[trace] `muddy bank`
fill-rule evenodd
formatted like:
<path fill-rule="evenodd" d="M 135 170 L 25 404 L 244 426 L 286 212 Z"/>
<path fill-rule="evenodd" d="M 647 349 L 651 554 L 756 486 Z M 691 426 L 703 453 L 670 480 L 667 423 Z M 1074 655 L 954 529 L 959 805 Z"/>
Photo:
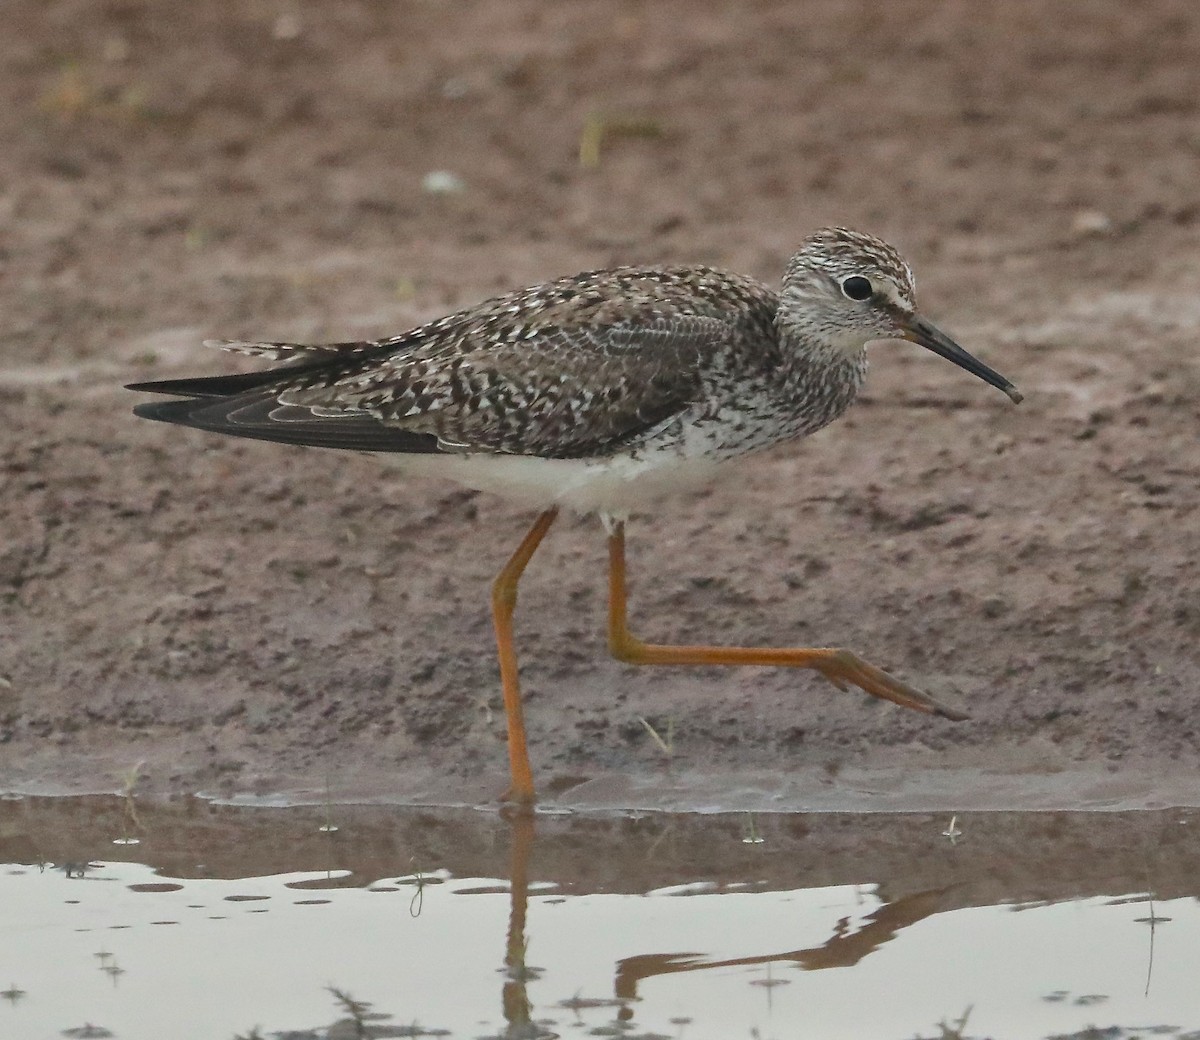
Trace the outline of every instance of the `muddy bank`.
<path fill-rule="evenodd" d="M 604 540 L 592 519 L 559 525 L 524 582 L 518 627 L 533 758 L 545 791 L 582 804 L 653 800 L 707 807 L 742 790 L 782 807 L 1195 803 L 1200 619 L 1199 200 L 1195 130 L 1200 25 L 1189 3 L 1087 2 L 1067 24 L 1044 25 L 1041 4 L 889 3 L 864 20 L 858 3 L 724 5 L 680 3 L 548 6 L 530 2 L 308 6 L 288 21 L 272 6 L 67 3 L 16 8 L 0 46 L 2 262 L 0 320 L 0 787 L 111 790 L 136 762 L 146 790 L 365 795 L 399 800 L 476 801 L 505 787 L 503 730 L 486 588 L 530 518 L 486 497 L 402 479 L 367 458 L 235 442 L 135 421 L 124 381 L 215 370 L 229 362 L 199 347 L 205 337 L 345 338 L 386 334 L 509 287 L 612 262 L 702 261 L 776 280 L 790 249 L 815 225 L 846 222 L 892 239 L 914 263 L 924 310 L 1026 392 L 1020 408 L 910 345 L 876 350 L 866 400 L 829 431 L 732 471 L 722 484 L 630 526 L 632 609 L 637 632 L 660 639 L 847 646 L 971 711 L 967 724 L 922 718 L 784 671 L 637 671 L 610 661 L 603 646 Z M 579 163 L 583 130 L 598 113 L 614 120 L 593 168 Z M 426 176 L 442 169 L 461 177 L 462 191 L 430 193 Z M 641 720 L 671 739 L 667 757 Z"/>

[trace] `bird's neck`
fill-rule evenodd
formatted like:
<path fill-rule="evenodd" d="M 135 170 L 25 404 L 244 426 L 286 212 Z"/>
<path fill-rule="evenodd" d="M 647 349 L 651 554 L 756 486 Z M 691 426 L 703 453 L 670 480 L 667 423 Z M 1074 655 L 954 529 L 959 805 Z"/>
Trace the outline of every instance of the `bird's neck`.
<path fill-rule="evenodd" d="M 776 325 L 782 357 L 782 380 L 792 408 L 806 416 L 804 432 L 812 432 L 839 417 L 853 401 L 864 382 L 867 368 L 866 345 L 859 339 L 852 341 L 843 337 L 824 334 L 825 330 L 789 321 L 782 308 L 776 318 Z"/>
<path fill-rule="evenodd" d="M 776 331 L 785 360 L 793 360 L 797 363 L 831 373 L 862 374 L 867 365 L 866 343 L 861 330 L 824 323 L 810 314 L 797 313 L 797 309 L 789 306 L 785 296 L 775 316 Z"/>

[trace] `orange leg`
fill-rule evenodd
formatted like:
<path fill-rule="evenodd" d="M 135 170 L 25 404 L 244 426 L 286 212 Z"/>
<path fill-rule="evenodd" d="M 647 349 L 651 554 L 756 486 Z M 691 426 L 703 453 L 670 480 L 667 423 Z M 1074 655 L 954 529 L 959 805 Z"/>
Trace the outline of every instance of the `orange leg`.
<path fill-rule="evenodd" d="M 557 508 L 541 513 L 513 555 L 495 579 L 492 589 L 492 606 L 508 731 L 508 744 L 512 784 L 505 799 L 528 804 L 534 802 L 534 785 L 528 756 L 516 657 L 513 641 L 513 620 L 520 577 L 557 515 Z"/>
<path fill-rule="evenodd" d="M 863 660 L 847 650 L 832 648 L 759 648 L 647 644 L 633 636 L 627 628 L 624 534 L 624 523 L 616 523 L 609 537 L 610 571 L 609 644 L 612 654 L 621 661 L 636 664 L 711 665 L 762 665 L 804 668 L 817 670 L 841 690 L 852 684 L 872 695 L 906 707 L 956 720 L 967 718 L 964 713 L 942 705 L 926 694 Z"/>

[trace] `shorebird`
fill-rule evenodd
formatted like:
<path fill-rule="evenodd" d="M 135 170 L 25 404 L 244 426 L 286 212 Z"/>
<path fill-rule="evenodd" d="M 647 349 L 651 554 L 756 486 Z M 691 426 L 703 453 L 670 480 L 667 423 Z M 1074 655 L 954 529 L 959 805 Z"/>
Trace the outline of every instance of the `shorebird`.
<path fill-rule="evenodd" d="M 957 720 L 967 716 L 841 648 L 766 648 L 647 644 L 629 632 L 626 607 L 625 524 L 631 513 L 649 509 L 667 491 L 718 480 L 721 464 L 818 430 L 839 417 L 855 399 L 867 372 L 867 344 L 882 340 L 912 340 L 1020 401 L 1015 385 L 959 346 L 917 312 L 911 269 L 896 249 L 869 234 L 832 227 L 810 235 L 791 258 L 778 291 L 747 277 L 703 267 L 620 267 L 583 273 L 506 294 L 383 340 L 315 345 L 274 342 L 211 341 L 206 345 L 288 363 L 265 371 L 131 384 L 130 388 L 184 398 L 135 407 L 141 417 L 242 437 L 303 445 L 391 453 L 413 474 L 437 475 L 536 507 L 540 514 L 493 584 L 491 598 L 508 732 L 512 801 L 533 802 L 534 784 L 526 743 L 512 626 L 519 579 L 561 508 L 599 514 L 607 531 L 609 551 L 608 643 L 614 657 L 633 664 L 784 666 L 816 670 L 841 689 L 851 686 L 903 706 Z"/>

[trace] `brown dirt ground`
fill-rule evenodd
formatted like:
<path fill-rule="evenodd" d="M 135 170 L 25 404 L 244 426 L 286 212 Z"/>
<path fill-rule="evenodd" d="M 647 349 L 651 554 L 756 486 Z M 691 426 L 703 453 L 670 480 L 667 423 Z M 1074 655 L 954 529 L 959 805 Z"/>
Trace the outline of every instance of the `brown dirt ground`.
<path fill-rule="evenodd" d="M 503 735 L 486 591 L 529 516 L 492 498 L 401 478 L 370 459 L 223 439 L 134 420 L 123 381 L 217 370 L 230 362 L 199 347 L 204 337 L 341 338 L 387 334 L 507 288 L 614 262 L 705 262 L 777 280 L 790 249 L 814 226 L 846 222 L 892 239 L 915 263 L 925 311 L 1025 390 L 1021 407 L 913 346 L 878 348 L 867 398 L 830 431 L 732 470 L 724 483 L 632 525 L 633 614 L 653 638 L 846 645 L 970 708 L 969 723 L 929 720 L 782 670 L 638 671 L 609 660 L 602 641 L 604 538 L 594 519 L 561 523 L 526 577 L 518 623 L 533 755 L 544 789 L 577 804 L 821 807 L 1194 803 L 1200 754 L 1200 524 L 1200 18 L 1191 0 L 1082 0 L 1066 12 L 1034 0 L 586 3 L 401 2 L 62 0 L 9 5 L 0 49 L 0 417 L 0 788 L 102 790 L 139 760 L 149 788 L 227 793 L 313 792 L 446 802 L 494 796 L 505 784 Z M 611 120 L 596 169 L 579 163 L 581 131 L 597 114 Z M 460 175 L 464 191 L 433 195 L 421 186 L 435 169 Z M 639 719 L 673 741 L 668 762 Z"/>

